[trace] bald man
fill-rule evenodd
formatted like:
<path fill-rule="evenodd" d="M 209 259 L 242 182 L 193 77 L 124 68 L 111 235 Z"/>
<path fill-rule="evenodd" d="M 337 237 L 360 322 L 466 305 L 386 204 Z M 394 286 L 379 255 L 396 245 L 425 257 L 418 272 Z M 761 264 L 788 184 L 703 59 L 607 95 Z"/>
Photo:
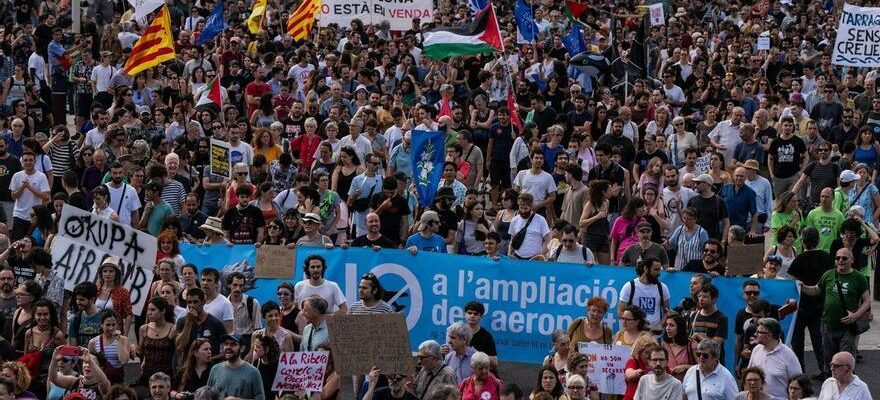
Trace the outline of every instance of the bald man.
<path fill-rule="evenodd" d="M 745 184 L 748 174 L 745 168 L 739 167 L 734 170 L 734 181 L 723 186 L 719 193 L 726 203 L 731 226 L 739 226 L 748 231 L 748 237 L 754 237 L 760 234 L 758 226 L 757 211 L 757 196 L 753 189 Z"/>
<path fill-rule="evenodd" d="M 857 319 L 865 315 L 870 311 L 871 301 L 867 277 L 852 268 L 853 260 L 853 253 L 847 248 L 841 248 L 835 253 L 835 269 L 824 272 L 816 286 L 802 286 L 802 293 L 811 296 L 824 295 L 824 302 L 821 328 L 826 359 L 832 359 L 832 354 L 836 358 L 836 353 L 842 351 L 852 353 L 856 351 L 855 335 L 853 333 L 854 324 Z"/>
<path fill-rule="evenodd" d="M 850 352 L 839 352 L 832 357 L 830 365 L 831 369 L 831 377 L 824 381 L 817 399 L 822 400 L 850 399 L 854 400 L 869 400 L 873 399 L 866 383 L 853 373 L 855 362 L 854 358 Z"/>
<path fill-rule="evenodd" d="M 804 227 L 813 227 L 817 229 L 820 236 L 820 240 L 818 248 L 825 251 L 830 251 L 833 242 L 837 238 L 844 220 L 844 215 L 833 206 L 834 193 L 832 188 L 825 188 L 821 190 L 819 197 L 819 204 L 815 209 L 811 210 L 804 221 Z"/>

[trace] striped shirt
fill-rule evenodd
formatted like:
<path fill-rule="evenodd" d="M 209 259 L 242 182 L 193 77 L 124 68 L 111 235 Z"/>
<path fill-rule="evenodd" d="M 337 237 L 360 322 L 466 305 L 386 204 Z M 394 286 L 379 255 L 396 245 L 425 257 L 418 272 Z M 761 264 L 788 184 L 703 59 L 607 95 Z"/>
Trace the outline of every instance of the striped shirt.
<path fill-rule="evenodd" d="M 163 188 L 161 196 L 162 200 L 170 206 L 175 216 L 179 216 L 184 201 L 187 193 L 181 183 L 172 179 Z"/>
<path fill-rule="evenodd" d="M 687 228 L 683 225 L 675 229 L 669 239 L 669 245 L 676 249 L 676 256 L 674 266 L 676 270 L 681 271 L 688 262 L 692 260 L 701 260 L 703 247 L 705 243 L 709 239 L 707 231 L 699 225 L 694 226 L 696 229 L 694 233 L 688 233 Z"/>
<path fill-rule="evenodd" d="M 73 141 L 68 141 L 67 143 L 61 144 L 51 143 L 49 149 L 49 159 L 52 165 L 52 172 L 55 177 L 62 177 L 74 164 L 74 160 L 76 143 Z"/>
<path fill-rule="evenodd" d="M 362 300 L 358 300 L 351 305 L 348 311 L 348 314 L 373 314 L 390 313 L 394 312 L 393 307 L 383 300 L 378 301 L 375 305 L 369 307 L 365 306 Z"/>

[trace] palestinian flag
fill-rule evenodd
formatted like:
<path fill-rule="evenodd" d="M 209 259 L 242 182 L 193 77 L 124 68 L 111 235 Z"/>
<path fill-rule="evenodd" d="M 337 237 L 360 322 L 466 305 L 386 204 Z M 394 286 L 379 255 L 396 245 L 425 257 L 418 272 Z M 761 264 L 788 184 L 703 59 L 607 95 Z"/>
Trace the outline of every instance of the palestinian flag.
<path fill-rule="evenodd" d="M 504 52 L 498 23 L 495 13 L 494 6 L 490 3 L 476 15 L 473 22 L 459 27 L 439 27 L 424 34 L 423 53 L 430 58 L 439 59 L 457 56 L 496 52 Z"/>
<path fill-rule="evenodd" d="M 207 85 L 207 88 L 201 93 L 196 105 L 196 109 L 200 110 L 206 108 L 218 110 L 222 110 L 223 104 L 220 80 L 220 76 L 216 75 Z"/>
<path fill-rule="evenodd" d="M 586 26 L 584 22 L 580 20 L 581 16 L 587 11 L 589 10 L 589 5 L 570 0 L 565 0 L 565 6 L 564 11 L 570 21 L 579 25 Z"/>

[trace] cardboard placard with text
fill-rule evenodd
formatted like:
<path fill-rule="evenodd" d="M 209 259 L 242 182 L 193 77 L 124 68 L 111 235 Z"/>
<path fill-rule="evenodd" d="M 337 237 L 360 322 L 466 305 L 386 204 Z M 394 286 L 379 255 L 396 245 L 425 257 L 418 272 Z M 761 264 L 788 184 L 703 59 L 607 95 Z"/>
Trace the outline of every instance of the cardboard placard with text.
<path fill-rule="evenodd" d="M 400 373 L 407 374 L 414 372 L 415 363 L 412 356 L 407 325 L 402 314 L 396 313 L 387 314 L 335 315 L 326 317 L 335 368 L 341 376 L 368 374 L 373 366 L 377 366 L 384 374 Z"/>
<path fill-rule="evenodd" d="M 764 244 L 750 244 L 748 245 L 737 245 L 729 247 L 727 253 L 727 265 L 726 272 L 727 276 L 739 276 L 744 275 L 749 276 L 753 274 L 761 272 L 763 266 Z"/>
<path fill-rule="evenodd" d="M 272 387 L 272 391 L 288 391 L 305 390 L 313 392 L 321 392 L 323 384 L 326 367 L 329 359 L 329 352 L 325 351 L 310 351 L 308 352 L 282 352 L 278 361 L 278 366 Z"/>
<path fill-rule="evenodd" d="M 283 245 L 262 245 L 256 249 L 256 255 L 255 278 L 282 279 L 291 279 L 295 276 L 296 249 L 290 249 Z"/>

